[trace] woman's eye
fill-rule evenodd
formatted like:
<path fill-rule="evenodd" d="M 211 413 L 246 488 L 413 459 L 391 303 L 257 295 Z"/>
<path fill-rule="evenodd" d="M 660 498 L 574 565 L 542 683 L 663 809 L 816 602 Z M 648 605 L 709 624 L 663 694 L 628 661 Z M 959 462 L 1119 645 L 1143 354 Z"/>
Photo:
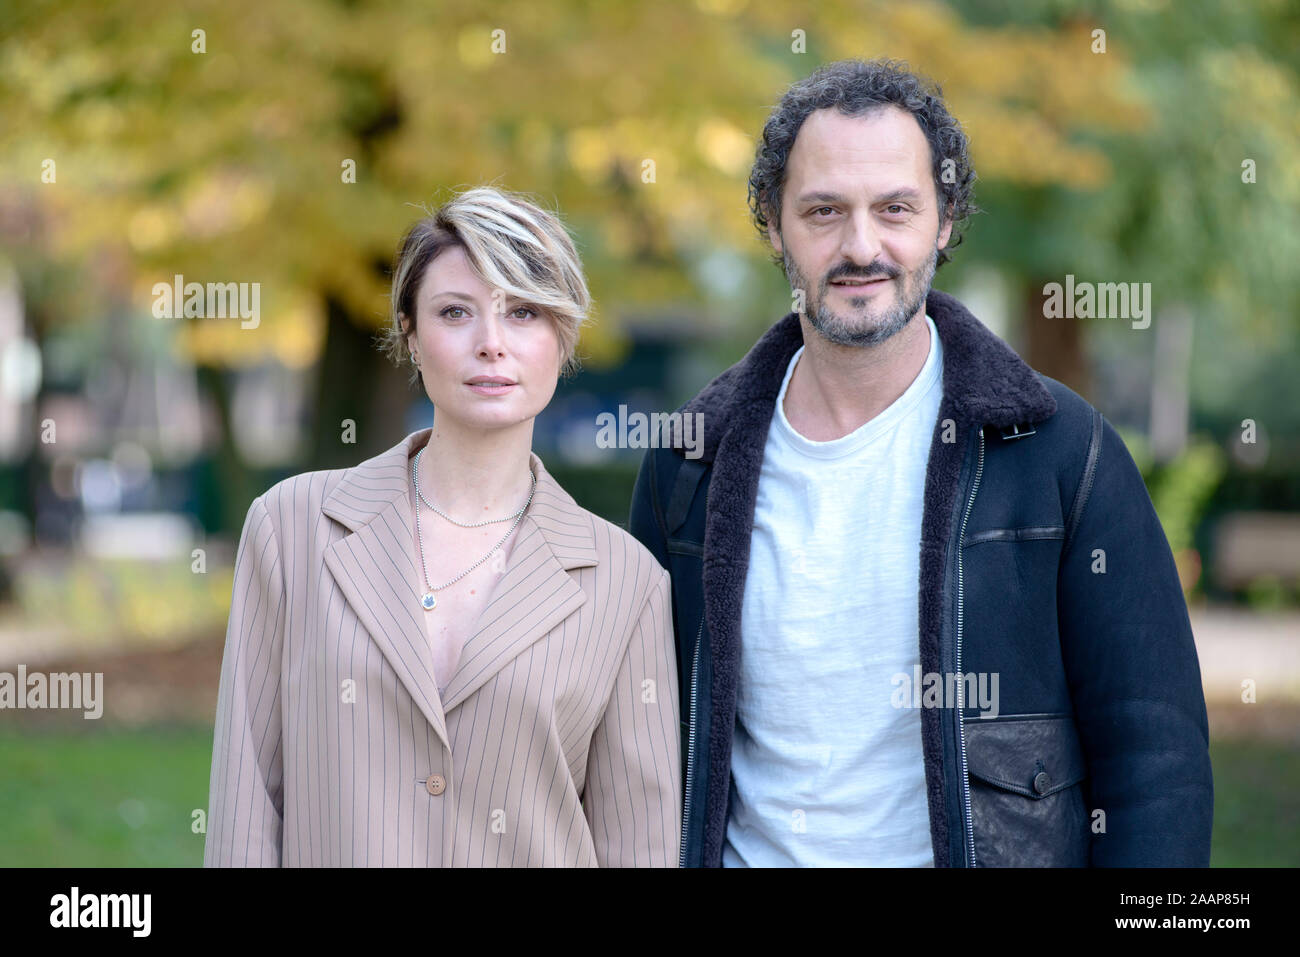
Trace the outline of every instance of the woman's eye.
<path fill-rule="evenodd" d="M 454 312 L 459 313 L 464 313 L 465 310 L 459 306 L 449 306 L 442 310 L 440 314 L 441 316 L 449 318 L 462 318 L 462 315 L 449 315 Z"/>
<path fill-rule="evenodd" d="M 530 307 L 522 306 L 515 309 L 513 313 L 517 318 L 523 319 L 531 317 L 535 318 L 538 313 Z M 526 314 L 521 316 L 520 313 Z"/>

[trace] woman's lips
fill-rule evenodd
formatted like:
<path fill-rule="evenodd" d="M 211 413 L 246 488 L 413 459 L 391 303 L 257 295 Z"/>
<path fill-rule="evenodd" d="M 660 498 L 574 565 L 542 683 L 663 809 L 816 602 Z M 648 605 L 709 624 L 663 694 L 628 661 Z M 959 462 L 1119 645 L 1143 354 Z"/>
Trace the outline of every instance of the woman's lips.
<path fill-rule="evenodd" d="M 470 389 L 481 395 L 503 395 L 508 393 L 516 387 L 516 383 L 492 383 L 483 382 L 479 383 L 469 383 L 467 384 Z"/>

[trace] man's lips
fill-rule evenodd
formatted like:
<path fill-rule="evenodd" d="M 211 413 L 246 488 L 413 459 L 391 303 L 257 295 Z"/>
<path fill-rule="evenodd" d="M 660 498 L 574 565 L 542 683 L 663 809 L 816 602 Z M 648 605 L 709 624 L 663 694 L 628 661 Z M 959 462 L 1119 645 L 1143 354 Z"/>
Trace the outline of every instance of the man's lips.
<path fill-rule="evenodd" d="M 866 280 L 858 279 L 841 279 L 832 281 L 831 285 L 847 293 L 855 293 L 863 291 L 874 291 L 884 284 L 892 280 L 887 277 L 879 277 Z"/>

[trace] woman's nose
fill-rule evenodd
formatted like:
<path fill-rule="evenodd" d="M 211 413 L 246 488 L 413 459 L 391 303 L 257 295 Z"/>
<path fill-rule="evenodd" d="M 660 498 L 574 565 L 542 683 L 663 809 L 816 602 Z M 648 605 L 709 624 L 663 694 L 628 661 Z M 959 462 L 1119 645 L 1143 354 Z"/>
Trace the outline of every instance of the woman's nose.
<path fill-rule="evenodd" d="M 504 316 L 499 314 L 495 311 L 489 311 L 480 325 L 480 334 L 477 352 L 480 357 L 502 357 L 505 353 L 504 330 Z"/>

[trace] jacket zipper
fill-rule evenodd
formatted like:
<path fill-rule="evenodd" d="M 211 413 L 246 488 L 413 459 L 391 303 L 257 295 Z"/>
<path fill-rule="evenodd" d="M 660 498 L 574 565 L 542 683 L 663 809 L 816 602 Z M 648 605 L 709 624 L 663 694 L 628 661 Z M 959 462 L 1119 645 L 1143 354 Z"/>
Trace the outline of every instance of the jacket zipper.
<path fill-rule="evenodd" d="M 688 748 L 682 829 L 679 858 L 679 868 L 685 868 L 687 841 L 690 825 L 693 773 L 693 762 L 695 746 L 696 722 L 696 685 L 699 667 L 699 659 L 704 619 L 702 615 L 697 636 L 697 641 L 694 653 L 690 684 L 688 730 Z"/>
<path fill-rule="evenodd" d="M 966 527 L 981 480 L 984 463 L 984 435 L 982 427 L 979 432 L 979 451 L 977 468 L 970 496 L 965 511 L 958 540 L 957 624 L 956 633 L 956 681 L 959 692 L 957 715 L 959 731 L 963 793 L 964 821 L 966 829 L 969 867 L 976 867 L 970 790 L 963 717 L 965 683 L 962 679 L 961 652 L 962 627 L 964 618 L 964 576 L 963 549 Z"/>

